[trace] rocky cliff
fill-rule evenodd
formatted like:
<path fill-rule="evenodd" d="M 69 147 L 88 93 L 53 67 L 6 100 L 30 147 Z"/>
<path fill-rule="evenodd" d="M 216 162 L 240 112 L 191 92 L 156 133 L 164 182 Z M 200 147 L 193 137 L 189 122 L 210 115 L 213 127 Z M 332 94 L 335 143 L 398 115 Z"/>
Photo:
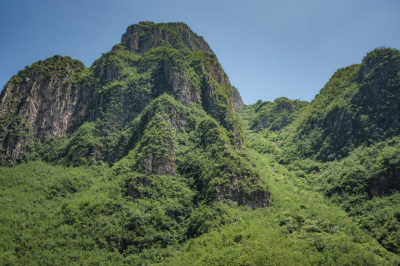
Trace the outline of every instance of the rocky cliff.
<path fill-rule="evenodd" d="M 244 107 L 244 104 L 240 94 L 237 88 L 233 87 L 232 90 L 233 88 L 233 93 L 234 105 L 236 109 L 240 109 Z"/>
<path fill-rule="evenodd" d="M 21 158 L 26 148 L 26 144 L 34 140 L 44 141 L 53 136 L 56 137 L 66 134 L 69 127 L 80 118 L 86 115 L 90 102 L 94 95 L 94 90 L 85 88 L 76 83 L 77 76 L 85 71 L 84 65 L 80 62 L 67 57 L 56 56 L 39 62 L 21 71 L 8 82 L 2 92 L 0 99 L 0 125 L 1 129 L 0 140 L 0 146 L 3 150 L 2 155 L 3 160 L 8 159 L 12 161 L 16 161 Z"/>

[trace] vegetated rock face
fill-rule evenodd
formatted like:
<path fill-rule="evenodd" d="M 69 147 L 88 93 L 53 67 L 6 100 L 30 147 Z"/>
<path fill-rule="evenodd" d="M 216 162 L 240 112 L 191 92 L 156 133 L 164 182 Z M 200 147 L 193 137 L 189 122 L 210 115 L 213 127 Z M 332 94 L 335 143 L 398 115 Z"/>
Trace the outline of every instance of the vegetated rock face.
<path fill-rule="evenodd" d="M 264 129 L 268 129 L 274 131 L 278 131 L 282 129 L 291 123 L 297 116 L 303 108 L 307 106 L 308 102 L 297 100 L 292 100 L 282 97 L 277 99 L 273 102 L 266 102 L 260 103 L 256 110 L 256 115 L 251 124 L 251 128 L 259 131 Z"/>
<path fill-rule="evenodd" d="M 312 102 L 304 111 L 300 118 L 293 123 L 287 143 L 293 147 L 298 147 L 297 151 L 289 151 L 289 153 L 298 154 L 304 157 L 312 157 L 324 161 L 329 161 L 346 156 L 357 147 L 363 144 L 369 144 L 400 134 L 400 54 L 398 50 L 385 48 L 372 51 L 365 57 L 360 65 L 355 65 L 338 70 Z"/>
<path fill-rule="evenodd" d="M 203 38 L 197 35 L 184 23 L 165 23 L 155 24 L 152 22 L 141 22 L 138 24 L 132 25 L 128 27 L 126 32 L 122 37 L 121 44 L 129 51 L 137 53 L 144 53 L 150 49 L 162 46 L 167 46 L 176 49 L 181 49 L 186 48 L 192 51 L 203 51 L 209 53 L 213 53 L 209 46 L 204 40 Z"/>
<path fill-rule="evenodd" d="M 257 174 L 247 165 L 245 160 L 239 157 L 222 127 L 204 112 L 192 113 L 194 110 L 183 105 L 168 95 L 162 95 L 150 103 L 141 114 L 130 130 L 130 142 L 135 148 L 129 151 L 129 154 L 117 163 L 114 168 L 117 173 L 123 173 L 135 170 L 148 175 L 178 175 L 194 182 L 192 187 L 199 191 L 199 198 L 209 201 L 235 202 L 241 205 L 246 205 L 254 209 L 269 206 L 270 202 L 270 194 Z"/>
<path fill-rule="evenodd" d="M 235 177 L 234 176 L 229 182 L 217 187 L 216 190 L 216 200 L 220 201 L 224 201 L 228 200 L 236 202 L 242 205 L 246 205 L 254 209 L 260 208 L 264 208 L 270 205 L 271 197 L 270 192 L 263 189 L 254 190 L 249 193 L 243 192 L 239 182 L 243 181 Z M 252 178 L 249 176 L 245 178 Z"/>
<path fill-rule="evenodd" d="M 84 71 L 84 65 L 77 60 L 73 60 L 68 57 L 55 56 L 53 57 L 36 63 L 22 71 L 8 82 L 1 94 L 0 117 L 0 125 L 1 129 L 0 138 L 0 146 L 3 151 L 3 159 L 8 157 L 13 161 L 17 160 L 25 150 L 25 144 L 30 141 L 35 140 L 39 140 L 43 141 L 52 136 L 60 136 L 66 133 L 70 125 L 78 119 L 86 115 L 90 102 L 94 95 L 94 90 L 84 90 L 80 85 L 72 84 L 73 75 Z"/>
<path fill-rule="evenodd" d="M 354 105 L 358 105 L 362 106 L 362 110 L 366 116 L 359 118 L 364 127 L 371 127 L 372 131 L 371 134 L 374 139 L 378 139 L 384 136 L 391 136 L 400 133 L 400 51 L 391 49 L 376 50 L 368 54 L 363 60 L 358 73 L 358 81 L 360 84 L 360 89 L 352 101 Z"/>
<path fill-rule="evenodd" d="M 186 152 L 196 148 L 203 161 L 212 160 L 213 175 L 209 175 L 209 169 L 204 169 L 192 178 L 209 181 L 201 183 L 201 191 L 208 195 L 204 197 L 207 201 L 218 200 L 227 200 L 247 205 L 253 208 L 264 207 L 269 204 L 269 193 L 256 173 L 246 174 L 229 162 L 228 156 L 240 164 L 237 153 L 243 147 L 243 134 L 234 109 L 244 105 L 238 92 L 234 89 L 215 55 L 203 38 L 195 34 L 184 23 L 162 23 L 142 22 L 136 25 L 129 26 L 120 43 L 114 46 L 112 51 L 104 54 L 87 70 L 81 62 L 66 57 L 57 56 L 34 64 L 12 78 L 1 95 L 0 118 L 0 143 L 3 150 L 0 164 L 9 164 L 34 158 L 78 166 L 105 162 L 115 167 L 117 173 L 134 172 L 139 174 L 171 176 L 188 174 L 179 165 L 197 164 L 196 159 L 186 163 Z M 213 128 L 223 140 L 222 147 L 220 138 L 213 143 L 197 143 L 196 131 L 201 119 L 212 119 Z M 209 146 L 219 146 L 219 150 L 210 150 Z M 236 179 L 239 186 L 228 183 Z"/>
<path fill-rule="evenodd" d="M 393 169 L 393 170 L 387 173 L 384 174 L 386 175 L 381 175 L 373 179 L 370 183 L 368 187 L 368 191 L 371 196 L 378 197 L 389 195 L 390 193 L 391 192 L 400 190 L 400 170 L 398 169 Z"/>
<path fill-rule="evenodd" d="M 93 64 L 92 69 L 101 89 L 97 91 L 95 109 L 93 113 L 96 117 L 100 117 L 120 126 L 124 126 L 135 117 L 154 99 L 165 93 L 172 95 L 185 106 L 189 106 L 193 103 L 201 104 L 208 114 L 215 118 L 227 129 L 232 133 L 230 137 L 235 144 L 236 148 L 241 149 L 243 142 L 243 136 L 235 112 L 233 90 L 228 77 L 223 70 L 216 57 L 205 41 L 190 30 L 186 25 L 179 23 L 156 24 L 149 22 L 143 22 L 136 25 L 129 26 L 121 40 L 121 44 L 115 45 L 112 51 L 104 55 Z"/>

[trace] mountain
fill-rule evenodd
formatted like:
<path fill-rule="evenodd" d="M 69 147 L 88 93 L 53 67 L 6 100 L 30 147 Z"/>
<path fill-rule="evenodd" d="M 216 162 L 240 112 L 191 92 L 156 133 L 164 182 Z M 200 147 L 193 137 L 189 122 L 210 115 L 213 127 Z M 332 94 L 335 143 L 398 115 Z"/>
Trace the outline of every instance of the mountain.
<path fill-rule="evenodd" d="M 3 265 L 48 264 L 53 265 L 80 264 L 144 265 L 151 264 L 186 265 L 211 264 L 228 265 L 302 264 L 307 265 L 399 265 L 399 177 L 398 102 L 398 51 L 393 49 L 378 49 L 366 56 L 361 65 L 339 70 L 311 103 L 281 97 L 273 102 L 258 101 L 255 105 L 244 105 L 238 90 L 232 85 L 209 45 L 184 23 L 163 23 L 141 22 L 127 28 L 119 43 L 88 67 L 68 57 L 56 56 L 34 63 L 11 78 L 2 91 L 0 98 L 0 260 Z"/>
<path fill-rule="evenodd" d="M 394 49 L 386 48 L 384 49 L 377 49 L 367 54 L 361 64 L 347 67 L 337 71 L 321 91 L 293 124 L 288 135 L 286 144 L 291 145 L 290 153 L 303 157 L 310 157 L 323 161 L 329 161 L 345 157 L 353 150 L 361 145 L 369 145 L 377 141 L 392 137 L 400 133 L 400 52 Z"/>
<path fill-rule="evenodd" d="M 399 254 L 400 250 L 399 240 L 400 224 L 399 216 L 400 176 L 400 148 L 399 144 L 400 98 L 400 51 L 388 48 L 374 49 L 367 54 L 359 65 L 354 65 L 338 70 L 311 103 L 303 103 L 281 98 L 272 103 L 261 103 L 246 107 L 246 119 L 251 130 L 259 133 L 250 139 L 248 146 L 263 154 L 273 154 L 275 160 L 284 165 L 298 177 L 303 186 L 310 186 L 310 189 L 320 192 L 347 211 L 361 227 L 371 232 L 381 245 L 392 252 Z"/>
<path fill-rule="evenodd" d="M 197 188 L 206 194 L 206 199 L 230 200 L 256 208 L 269 205 L 269 194 L 258 177 L 238 154 L 242 150 L 243 142 L 242 131 L 235 112 L 234 93 L 238 95 L 208 44 L 182 23 L 155 24 L 151 22 L 142 22 L 128 27 L 119 44 L 96 61 L 91 68 L 86 69 L 81 62 L 65 57 L 56 56 L 36 63 L 20 72 L 9 81 L 2 92 L 0 115 L 2 132 L 0 144 L 3 150 L 3 164 L 36 159 L 76 166 L 106 163 L 110 165 L 121 166 L 145 174 L 189 176 L 195 180 Z M 189 161 L 193 152 L 197 153 L 197 159 L 204 157 L 204 161 L 210 160 L 214 165 L 201 166 L 201 160 Z"/>
<path fill-rule="evenodd" d="M 37 140 L 41 142 L 75 131 L 83 122 L 101 120 L 101 135 L 110 136 L 112 132 L 104 132 L 111 128 L 113 132 L 126 129 L 128 123 L 138 116 L 150 102 L 165 93 L 170 94 L 187 108 L 193 103 L 199 104 L 227 130 L 231 143 L 236 149 L 240 149 L 243 143 L 243 137 L 236 117 L 233 96 L 233 90 L 228 78 L 221 67 L 215 55 L 204 40 L 191 31 L 187 26 L 181 23 L 163 24 L 156 24 L 149 22 L 144 22 L 129 27 L 121 39 L 121 43 L 114 46 L 112 51 L 105 54 L 87 70 L 80 62 L 58 56 L 36 63 L 20 72 L 9 81 L 2 92 L 0 118 L 3 133 L 0 140 L 0 144 L 6 152 L 2 162 L 23 160 L 27 144 Z M 119 156 L 113 155 L 102 155 L 107 162 L 114 162 Z M 13 128 L 23 135 L 13 133 Z M 53 101 L 53 97 L 59 97 L 59 101 Z"/>

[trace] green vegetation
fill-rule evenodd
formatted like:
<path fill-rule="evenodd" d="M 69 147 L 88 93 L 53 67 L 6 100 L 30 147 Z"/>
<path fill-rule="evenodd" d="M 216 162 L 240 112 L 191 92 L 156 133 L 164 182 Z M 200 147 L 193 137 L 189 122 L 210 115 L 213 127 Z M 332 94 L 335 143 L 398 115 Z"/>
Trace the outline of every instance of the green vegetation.
<path fill-rule="evenodd" d="M 114 46 L 113 50 L 102 55 L 88 70 L 80 62 L 67 57 L 57 56 L 35 63 L 10 80 L 12 96 L 8 95 L 8 106 L 4 106 L 5 113 L 0 119 L 0 147 L 6 151 L 0 160 L 0 165 L 10 165 L 16 161 L 20 162 L 35 158 L 44 160 L 61 162 L 65 165 L 113 164 L 127 154 L 126 147 L 118 148 L 125 143 L 124 134 L 129 131 L 131 121 L 138 117 L 150 102 L 165 93 L 170 95 L 188 108 L 192 103 L 202 105 L 206 112 L 224 127 L 232 145 L 240 149 L 243 143 L 243 133 L 232 105 L 233 99 L 232 87 L 218 60 L 201 37 L 197 36 L 183 23 L 156 24 L 147 22 L 132 27 L 140 33 L 142 42 L 146 44 L 137 51 L 133 51 L 121 44 Z M 24 127 L 27 116 L 27 106 L 21 104 L 28 101 L 30 94 L 41 88 L 40 83 L 44 87 L 51 87 L 51 91 L 46 93 L 50 98 L 53 93 L 62 94 L 71 87 L 72 93 L 68 93 L 65 105 L 72 104 L 78 100 L 72 110 L 77 109 L 73 116 L 80 115 L 68 126 L 67 135 L 55 140 L 45 134 L 46 130 L 60 131 L 52 129 L 50 125 L 38 132 L 38 128 Z M 78 130 L 80 126 L 88 127 L 87 122 L 93 129 L 90 134 L 76 144 L 71 143 L 71 139 L 83 134 L 87 129 Z M 40 114 L 30 125 L 44 124 L 44 115 Z M 20 147 L 21 151 L 14 155 L 7 147 Z M 57 114 L 66 106 L 50 106 L 58 109 L 51 112 Z M 19 116 L 23 116 L 20 124 L 14 124 Z M 126 37 L 137 36 L 128 31 Z M 155 45 L 154 38 L 159 38 Z M 165 35 L 158 35 L 161 31 Z M 80 150 L 80 146 L 87 151 Z M 52 80 L 46 83 L 47 78 Z"/>
<path fill-rule="evenodd" d="M 167 253 L 168 249 L 163 251 L 169 244 L 171 249 L 185 237 L 185 227 L 192 208 L 191 200 L 192 194 L 183 180 L 178 178 L 157 176 L 143 176 L 131 174 L 110 177 L 106 168 L 67 168 L 51 166 L 44 163 L 36 162 L 17 166 L 11 170 L 6 168 L 1 169 L 1 199 L 3 208 L 1 212 L 2 230 L 1 238 L 2 262 L 8 264 L 24 264 L 34 262 L 41 264 L 67 264 L 75 262 L 98 263 L 134 262 L 141 256 L 144 261 L 149 255 L 155 262 L 157 257 Z M 145 186 L 141 190 L 137 183 Z"/>
<path fill-rule="evenodd" d="M 279 131 L 292 122 L 303 108 L 307 106 L 307 102 L 302 101 L 298 100 L 290 100 L 284 97 L 276 99 L 274 102 L 263 102 L 259 101 L 255 106 L 255 116 L 252 121 L 251 125 L 251 129 L 259 131 L 266 129 L 269 131 Z"/>
<path fill-rule="evenodd" d="M 393 265 L 400 262 L 398 257 L 384 250 L 368 233 L 359 228 L 345 212 L 318 193 L 307 188 L 292 171 L 274 161 L 273 157 L 250 152 L 250 158 L 257 166 L 257 171 L 268 184 L 274 198 L 271 207 L 254 211 L 247 207 L 239 207 L 229 204 L 214 203 L 208 204 L 192 204 L 196 197 L 189 179 L 177 176 L 145 175 L 129 172 L 115 175 L 113 170 L 107 167 L 66 168 L 39 162 L 33 162 L 9 168 L 0 168 L 1 184 L 0 199 L 3 207 L 1 213 L 1 260 L 7 264 L 24 264 L 34 262 L 46 264 L 94 263 L 139 264 L 162 262 L 173 265 L 208 264 L 343 264 Z"/>
<path fill-rule="evenodd" d="M 14 75 L 6 85 L 11 84 L 15 86 L 20 84 L 24 82 L 28 78 L 34 77 L 41 76 L 45 78 L 49 78 L 57 74 L 61 79 L 75 71 L 82 71 L 85 67 L 83 63 L 77 60 L 74 60 L 67 56 L 66 57 L 57 55 L 54 56 L 42 61 L 41 60 L 35 63 L 30 66 L 26 66 L 24 70 L 19 71 L 17 75 Z"/>
<path fill-rule="evenodd" d="M 303 265 L 342 264 L 388 265 L 399 263 L 399 257 L 386 251 L 364 231 L 358 228 L 345 212 L 327 200 L 320 194 L 301 187 L 295 175 L 277 163 L 272 162 L 273 158 L 251 153 L 251 158 L 258 166 L 262 176 L 268 183 L 274 198 L 270 208 L 253 211 L 243 208 L 230 208 L 230 214 L 234 221 L 211 232 L 186 242 L 184 246 L 167 261 L 170 265 L 205 265 L 212 264 L 223 265 L 227 264 L 234 265 L 286 265 L 299 264 Z"/>
<path fill-rule="evenodd" d="M 400 254 L 400 218 L 400 183 L 398 178 L 400 171 L 400 140 L 398 137 L 377 143 L 369 147 L 361 147 L 352 152 L 349 156 L 342 160 L 329 165 L 327 169 L 323 171 L 316 181 L 321 187 L 322 191 L 336 202 L 342 205 L 344 209 L 352 215 L 361 227 L 371 232 L 374 236 L 384 247 L 393 252 Z"/>
<path fill-rule="evenodd" d="M 87 73 L 87 71 L 82 63 L 69 57 L 64 57 L 56 55 L 43 61 L 39 61 L 20 71 L 14 76 L 10 80 L 6 85 L 0 96 L 1 100 L 0 113 L 0 165 L 10 165 L 17 161 L 22 161 L 27 154 L 13 154 L 13 149 L 19 149 L 24 150 L 27 142 L 31 142 L 35 134 L 32 130 L 32 125 L 36 121 L 28 121 L 31 114 L 40 112 L 41 108 L 47 109 L 43 106 L 51 105 L 50 101 L 54 101 L 54 105 L 57 105 L 57 97 L 61 98 L 66 97 L 71 88 L 73 82 L 75 87 Z M 40 135 L 45 134 L 46 129 L 44 121 L 35 125 L 40 127 L 40 133 L 35 135 L 38 139 L 43 140 Z M 45 91 L 50 87 L 55 89 L 52 91 Z M 42 97 L 42 101 L 36 101 L 38 97 Z M 42 92 L 37 92 L 38 88 L 41 88 Z M 63 108 L 57 106 L 59 109 Z"/>

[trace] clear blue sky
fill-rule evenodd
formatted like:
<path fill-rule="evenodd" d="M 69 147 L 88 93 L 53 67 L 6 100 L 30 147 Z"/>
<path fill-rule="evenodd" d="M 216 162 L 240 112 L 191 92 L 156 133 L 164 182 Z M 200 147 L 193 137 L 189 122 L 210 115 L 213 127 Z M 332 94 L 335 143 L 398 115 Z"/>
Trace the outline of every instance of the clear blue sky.
<path fill-rule="evenodd" d="M 400 0 L 394 0 L 263 0 L 204 0 L 198 1 L 182 0 L 6 0 L 0 0 L 0 83 L 1 89 L 9 79 L 20 70 L 38 60 L 47 58 L 56 54 L 67 55 L 80 60 L 88 67 L 103 53 L 109 51 L 114 44 L 118 43 L 127 26 L 142 21 L 167 22 L 185 22 L 198 34 L 204 37 L 216 54 L 234 86 L 238 88 L 246 104 L 254 103 L 257 99 L 270 100 L 283 96 L 295 99 L 312 100 L 334 72 L 339 68 L 360 62 L 367 52 L 377 47 L 385 46 L 400 49 Z"/>

